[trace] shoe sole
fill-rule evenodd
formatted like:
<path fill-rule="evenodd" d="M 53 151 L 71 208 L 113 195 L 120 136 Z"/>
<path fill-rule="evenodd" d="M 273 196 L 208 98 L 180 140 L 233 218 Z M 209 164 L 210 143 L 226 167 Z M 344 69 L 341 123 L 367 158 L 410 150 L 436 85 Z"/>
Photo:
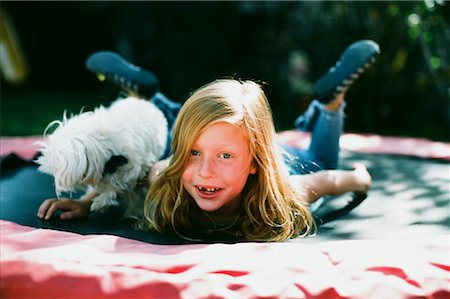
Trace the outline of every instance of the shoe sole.
<path fill-rule="evenodd" d="M 343 53 L 336 64 L 330 68 L 328 72 L 319 79 L 316 84 L 315 89 L 316 94 L 319 101 L 325 104 L 331 101 L 340 93 L 347 91 L 357 78 L 369 68 L 376 61 L 376 57 L 380 52 L 379 45 L 373 41 L 369 40 L 360 40 L 350 45 Z M 347 67 L 350 71 L 348 75 L 344 75 L 340 73 L 345 71 L 340 70 L 341 65 L 347 65 Z"/>
<path fill-rule="evenodd" d="M 93 53 L 86 61 L 86 68 L 97 75 L 101 81 L 105 79 L 112 82 L 128 92 L 133 92 L 144 97 L 150 97 L 154 95 L 158 89 L 159 82 L 156 76 L 149 72 L 127 61 L 116 53 L 107 51 Z"/>

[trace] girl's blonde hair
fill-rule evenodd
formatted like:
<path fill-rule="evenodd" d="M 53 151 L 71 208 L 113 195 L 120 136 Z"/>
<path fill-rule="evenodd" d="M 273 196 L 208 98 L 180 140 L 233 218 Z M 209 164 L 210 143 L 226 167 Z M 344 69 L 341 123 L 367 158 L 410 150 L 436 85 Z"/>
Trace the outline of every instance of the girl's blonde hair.
<path fill-rule="evenodd" d="M 289 181 L 288 172 L 281 155 L 276 139 L 276 132 L 269 103 L 260 85 L 252 81 L 239 81 L 231 79 L 221 79 L 208 84 L 195 91 L 183 104 L 174 127 L 172 145 L 173 155 L 167 169 L 162 172 L 154 182 L 147 193 L 144 210 L 144 226 L 160 232 L 174 231 L 180 235 L 194 227 L 193 220 L 200 210 L 193 199 L 184 188 L 181 178 L 192 147 L 202 130 L 214 122 L 226 121 L 242 128 L 248 140 L 251 155 L 257 170 L 256 174 L 250 175 L 242 193 L 243 221 L 236 234 L 250 240 L 280 241 L 296 236 L 309 234 L 314 226 L 314 221 L 300 194 L 296 193 Z"/>

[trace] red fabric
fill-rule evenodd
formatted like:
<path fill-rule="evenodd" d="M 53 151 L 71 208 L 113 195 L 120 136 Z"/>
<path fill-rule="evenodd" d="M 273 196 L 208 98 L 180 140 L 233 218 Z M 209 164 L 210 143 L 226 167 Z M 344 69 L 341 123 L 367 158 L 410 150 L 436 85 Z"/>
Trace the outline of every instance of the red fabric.
<path fill-rule="evenodd" d="M 0 156 L 3 156 L 12 153 L 16 154 L 22 158 L 27 160 L 31 160 L 34 156 L 39 147 L 34 142 L 43 140 L 43 137 L 35 136 L 29 136 L 27 137 L 0 137 Z"/>
<path fill-rule="evenodd" d="M 0 267 L 1 271 L 1 293 L 3 298 L 224 298 L 379 298 L 450 298 L 449 235 L 409 240 L 352 240 L 309 244 L 296 242 L 276 243 L 253 243 L 194 245 L 154 245 L 115 236 L 103 235 L 81 235 L 73 233 L 26 227 L 6 221 L 0 221 L 1 235 Z"/>

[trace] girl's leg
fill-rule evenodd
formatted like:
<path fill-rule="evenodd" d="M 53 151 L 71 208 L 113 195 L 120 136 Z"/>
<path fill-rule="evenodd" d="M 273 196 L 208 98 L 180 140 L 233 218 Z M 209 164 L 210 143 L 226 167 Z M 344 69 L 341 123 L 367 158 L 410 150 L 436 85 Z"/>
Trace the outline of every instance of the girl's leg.
<path fill-rule="evenodd" d="M 317 101 L 312 101 L 310 109 L 313 109 L 313 118 L 307 119 L 303 116 L 299 117 L 296 122 L 296 128 L 302 130 L 306 130 L 310 129 L 311 135 L 311 141 L 308 149 L 301 153 L 303 157 L 309 161 L 313 161 L 319 165 L 322 169 L 334 169 L 338 167 L 338 161 L 340 148 L 339 145 L 340 136 L 342 135 L 344 122 L 344 111 L 345 105 L 343 93 L 337 96 L 335 100 L 326 105 L 322 104 Z"/>
<path fill-rule="evenodd" d="M 297 119 L 295 126 L 299 130 L 311 132 L 311 143 L 306 151 L 290 147 L 286 145 L 281 145 L 287 153 L 286 158 L 286 163 L 290 169 L 291 174 L 299 174 L 312 172 L 324 169 L 332 169 L 338 167 L 339 150 L 339 140 L 343 130 L 344 114 L 344 95 L 347 90 L 352 84 L 374 61 L 376 56 L 380 51 L 378 44 L 370 40 L 362 40 L 354 43 L 347 47 L 336 64 L 328 70 L 328 72 L 317 81 L 315 85 L 315 92 L 318 98 L 312 102 L 305 113 Z"/>
<path fill-rule="evenodd" d="M 323 104 L 316 100 L 311 103 L 305 113 L 297 119 L 295 126 L 299 130 L 311 132 L 311 141 L 309 147 L 305 150 L 303 150 L 285 145 L 282 146 L 288 154 L 286 158 L 291 170 L 291 174 L 298 174 L 314 172 L 323 169 L 333 169 L 338 167 L 339 149 L 339 140 L 343 130 L 345 101 L 344 103 L 344 94 L 339 94 L 337 98 L 328 104 Z"/>
<path fill-rule="evenodd" d="M 109 51 L 100 51 L 92 54 L 86 59 L 86 63 L 85 65 L 87 69 L 97 75 L 100 80 L 107 80 L 117 85 L 128 94 L 140 98 L 152 98 L 159 89 L 159 81 L 155 74 L 137 66 L 128 61 L 117 53 Z"/>
<path fill-rule="evenodd" d="M 166 118 L 169 132 L 167 140 L 166 150 L 162 159 L 166 158 L 170 153 L 170 145 L 172 137 L 171 131 L 182 104 L 169 100 L 163 93 L 159 92 L 159 81 L 156 75 L 150 71 L 139 67 L 133 64 L 125 59 L 117 53 L 109 51 L 101 51 L 94 53 L 87 58 L 86 63 L 86 68 L 90 71 L 97 75 L 100 79 L 107 80 L 115 84 L 125 92 L 124 96 L 132 96 L 143 99 L 148 99 L 160 109 L 164 114 Z"/>
<path fill-rule="evenodd" d="M 159 91 L 159 81 L 157 77 L 153 72 L 144 69 L 133 64 L 125 59 L 117 53 L 109 51 L 100 51 L 92 54 L 86 59 L 86 68 L 103 80 L 107 80 L 115 84 L 126 92 L 125 96 L 132 96 L 144 99 L 150 99 L 166 116 L 168 123 L 169 130 L 171 130 L 181 106 L 182 105 L 169 99 Z"/>

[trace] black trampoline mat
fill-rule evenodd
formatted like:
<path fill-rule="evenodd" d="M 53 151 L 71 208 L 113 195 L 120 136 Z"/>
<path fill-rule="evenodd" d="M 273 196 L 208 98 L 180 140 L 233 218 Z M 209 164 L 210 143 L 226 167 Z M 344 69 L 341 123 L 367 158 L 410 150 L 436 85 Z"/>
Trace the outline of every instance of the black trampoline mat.
<path fill-rule="evenodd" d="M 349 214 L 337 220 L 326 224 L 320 228 L 318 234 L 307 239 L 312 242 L 321 241 L 355 239 L 407 239 L 437 235 L 448 234 L 450 227 L 450 163 L 442 161 L 393 155 L 371 154 L 366 154 L 351 152 L 342 152 L 341 167 L 350 168 L 357 162 L 365 164 L 372 176 L 373 181 L 366 200 Z"/>

